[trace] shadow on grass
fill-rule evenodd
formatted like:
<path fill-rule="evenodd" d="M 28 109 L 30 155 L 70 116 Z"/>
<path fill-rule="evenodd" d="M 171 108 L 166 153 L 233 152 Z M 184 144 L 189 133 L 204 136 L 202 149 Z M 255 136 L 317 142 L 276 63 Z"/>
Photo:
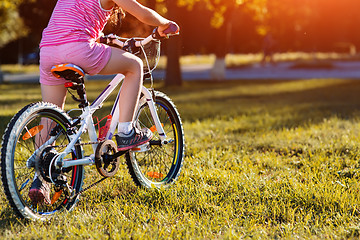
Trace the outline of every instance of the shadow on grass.
<path fill-rule="evenodd" d="M 12 117 L 13 116 L 1 116 L 0 114 L 0 135 L 3 136 L 3 135 L 8 123 L 9 123 Z M 1 142 L 0 145 L 1 147 Z"/>
<path fill-rule="evenodd" d="M 292 128 L 309 124 L 321 123 L 325 119 L 335 116 L 342 119 L 357 119 L 360 115 L 360 103 L 359 99 L 360 85 L 360 80 L 347 80 L 330 83 L 312 87 L 302 90 L 297 90 L 297 84 L 302 85 L 301 81 L 296 81 L 284 80 L 280 81 L 268 80 L 250 80 L 248 81 L 237 81 L 215 82 L 206 81 L 192 82 L 186 82 L 183 86 L 178 88 L 160 87 L 158 89 L 165 92 L 172 98 L 179 109 L 183 121 L 186 122 L 210 120 L 220 118 L 231 119 L 232 117 L 240 115 L 251 116 L 256 114 L 261 115 L 266 114 L 272 116 L 277 116 L 276 121 L 272 122 L 270 127 L 273 129 Z M 7 229 L 18 220 L 12 212 L 9 206 L 1 214 L 0 229 Z M 9 122 L 12 116 L 0 116 L 0 134 L 2 135 L 8 122 Z M 240 127 L 234 130 L 235 133 L 245 133 L 248 131 L 255 131 L 261 127 L 254 124 L 253 128 L 244 128 Z M 271 92 L 277 85 L 295 83 L 287 88 Z M 249 93 L 245 91 L 239 92 L 233 90 L 237 88 L 249 88 Z M 250 88 L 258 86 L 264 87 L 261 91 L 257 92 Z M 294 149 L 293 154 L 302 154 L 301 149 Z M 111 200 L 112 196 L 103 196 L 105 201 Z M 187 99 L 186 96 L 191 94 L 199 96 Z M 104 107 L 104 113 L 110 111 L 111 107 Z M 216 94 L 211 94 L 220 91 L 224 93 Z M 260 145 L 258 150 L 265 150 Z M 204 105 L 208 106 L 204 111 Z M 94 91 L 101 91 L 94 88 Z M 131 196 L 127 196 L 131 201 Z M 269 92 L 265 91 L 268 87 Z"/>
<path fill-rule="evenodd" d="M 329 83 L 298 90 L 296 88 L 313 80 L 245 80 L 235 81 L 194 81 L 184 82 L 183 86 L 179 87 L 163 87 L 161 82 L 156 82 L 157 89 L 166 93 L 171 97 L 178 108 L 183 121 L 201 121 L 209 119 L 220 118 L 230 119 L 235 116 L 243 115 L 247 116 L 257 114 L 283 115 L 285 117 L 278 117 L 278 121 L 273 123 L 272 128 L 276 129 L 297 127 L 309 123 L 316 123 L 333 116 L 340 118 L 347 119 L 358 117 L 358 112 L 360 109 L 360 103 L 358 95 L 360 91 L 360 81 L 356 80 L 346 80 Z M 15 84 L 11 85 L 3 85 L 2 90 L 11 94 L 21 92 L 25 94 L 28 91 L 34 91 L 38 86 L 22 84 Z M 1 106 L 6 106 L 11 109 L 19 109 L 30 102 L 16 100 L 0 100 Z M 95 95 L 103 89 L 98 86 L 107 84 L 100 81 L 98 82 L 88 82 L 88 95 Z M 2 135 L 6 127 L 12 116 L 0 116 L 0 134 Z M 105 107 L 96 113 L 100 116 L 108 114 L 112 107 Z M 238 132 L 252 131 L 255 129 L 239 129 Z M 284 85 L 281 89 L 273 90 L 280 85 Z M 256 88 L 260 88 L 259 92 Z M 70 102 L 74 102 L 69 98 Z"/>
<path fill-rule="evenodd" d="M 252 81 L 240 81 L 212 82 L 188 82 L 182 87 L 177 89 L 173 88 L 162 88 L 161 90 L 168 93 L 168 95 L 174 98 L 174 102 L 178 107 L 183 121 L 200 121 L 217 118 L 230 118 L 241 115 L 249 115 L 254 114 L 252 109 L 255 107 L 262 109 L 255 114 L 283 114 L 285 117 L 278 117 L 279 121 L 273 123 L 272 128 L 278 129 L 295 127 L 304 125 L 310 122 L 315 124 L 333 116 L 343 119 L 359 118 L 360 104 L 359 94 L 360 90 L 360 81 L 356 80 L 345 80 L 308 88 L 303 90 L 289 89 L 278 90 L 274 93 L 269 93 L 263 90 L 258 93 L 254 92 L 250 93 L 232 91 L 232 89 L 242 87 L 247 88 L 262 85 L 270 90 L 278 84 L 290 83 L 296 84 L 288 87 L 295 88 L 298 81 L 301 86 L 301 81 L 305 82 L 310 80 L 290 80 L 278 81 L 254 80 Z M 176 97 L 189 95 L 194 93 L 200 96 L 190 99 L 182 98 L 177 101 Z M 211 94 L 211 92 L 222 91 L 226 91 L 222 94 Z M 205 104 L 210 105 L 209 109 L 202 108 Z M 239 129 L 241 133 L 247 129 Z M 249 132 L 254 129 L 248 129 Z M 228 89 L 229 93 L 225 93 Z"/>
<path fill-rule="evenodd" d="M 12 210 L 10 206 L 9 206 L 3 210 L 0 214 L 0 230 L 1 232 L 5 232 L 5 230 L 8 230 L 13 226 L 18 223 L 23 224 L 21 225 L 28 223 L 29 221 L 30 220 L 22 219 L 18 218 Z"/>

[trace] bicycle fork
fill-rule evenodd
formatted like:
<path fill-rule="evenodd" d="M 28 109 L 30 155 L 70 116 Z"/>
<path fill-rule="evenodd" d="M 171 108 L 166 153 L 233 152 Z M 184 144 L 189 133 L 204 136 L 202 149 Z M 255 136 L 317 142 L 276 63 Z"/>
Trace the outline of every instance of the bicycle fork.
<path fill-rule="evenodd" d="M 153 121 L 155 125 L 156 129 L 158 133 L 162 144 L 166 144 L 167 142 L 167 137 L 160 121 L 158 115 L 156 111 L 155 102 L 154 102 L 155 100 L 150 92 L 147 88 L 143 87 L 142 92 L 144 95 L 144 97 L 149 107 Z M 141 104 L 139 102 L 139 108 Z"/>

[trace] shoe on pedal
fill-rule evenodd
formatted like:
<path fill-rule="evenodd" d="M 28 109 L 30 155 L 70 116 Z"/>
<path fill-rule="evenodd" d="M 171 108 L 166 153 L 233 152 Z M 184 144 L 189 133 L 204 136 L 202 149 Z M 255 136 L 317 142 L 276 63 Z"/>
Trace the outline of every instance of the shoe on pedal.
<path fill-rule="evenodd" d="M 129 134 L 119 133 L 115 134 L 115 136 L 117 143 L 118 151 L 125 151 L 135 147 L 146 143 L 150 141 L 153 135 L 150 129 L 146 128 L 144 128 L 140 130 L 136 128 L 133 128 Z"/>
<path fill-rule="evenodd" d="M 28 195 L 31 200 L 33 204 L 38 205 L 46 204 L 50 204 L 50 187 L 48 183 L 44 181 L 43 181 L 38 177 L 36 177 L 31 186 Z"/>

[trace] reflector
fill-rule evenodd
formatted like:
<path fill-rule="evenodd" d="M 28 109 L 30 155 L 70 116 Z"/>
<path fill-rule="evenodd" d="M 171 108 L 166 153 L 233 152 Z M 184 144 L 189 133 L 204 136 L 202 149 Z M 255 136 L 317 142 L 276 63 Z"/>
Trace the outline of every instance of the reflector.
<path fill-rule="evenodd" d="M 22 138 L 24 141 L 30 138 L 31 138 L 37 134 L 43 129 L 43 125 L 40 125 L 36 126 L 28 130 L 27 131 L 23 136 Z"/>

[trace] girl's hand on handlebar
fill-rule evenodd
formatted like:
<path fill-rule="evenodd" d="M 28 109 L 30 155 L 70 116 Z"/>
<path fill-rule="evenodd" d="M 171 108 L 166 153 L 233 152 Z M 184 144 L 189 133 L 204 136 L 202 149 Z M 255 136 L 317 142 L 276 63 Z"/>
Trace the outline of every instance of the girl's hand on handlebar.
<path fill-rule="evenodd" d="M 178 35 L 180 30 L 179 26 L 174 22 L 169 22 L 168 24 L 162 25 L 157 28 L 157 31 L 160 36 L 163 37 L 167 38 L 172 35 Z"/>
<path fill-rule="evenodd" d="M 165 38 L 169 38 L 171 36 L 178 35 L 180 29 L 178 25 L 174 22 L 169 21 L 168 23 L 155 28 L 152 34 L 146 38 L 142 39 L 122 39 L 117 36 L 112 34 L 102 37 L 98 38 L 100 39 L 100 43 L 107 44 L 114 44 L 122 48 L 127 47 L 125 48 L 129 48 L 132 50 L 131 53 L 135 51 L 137 47 L 140 47 L 147 44 L 153 40 L 155 39 L 160 40 Z"/>

